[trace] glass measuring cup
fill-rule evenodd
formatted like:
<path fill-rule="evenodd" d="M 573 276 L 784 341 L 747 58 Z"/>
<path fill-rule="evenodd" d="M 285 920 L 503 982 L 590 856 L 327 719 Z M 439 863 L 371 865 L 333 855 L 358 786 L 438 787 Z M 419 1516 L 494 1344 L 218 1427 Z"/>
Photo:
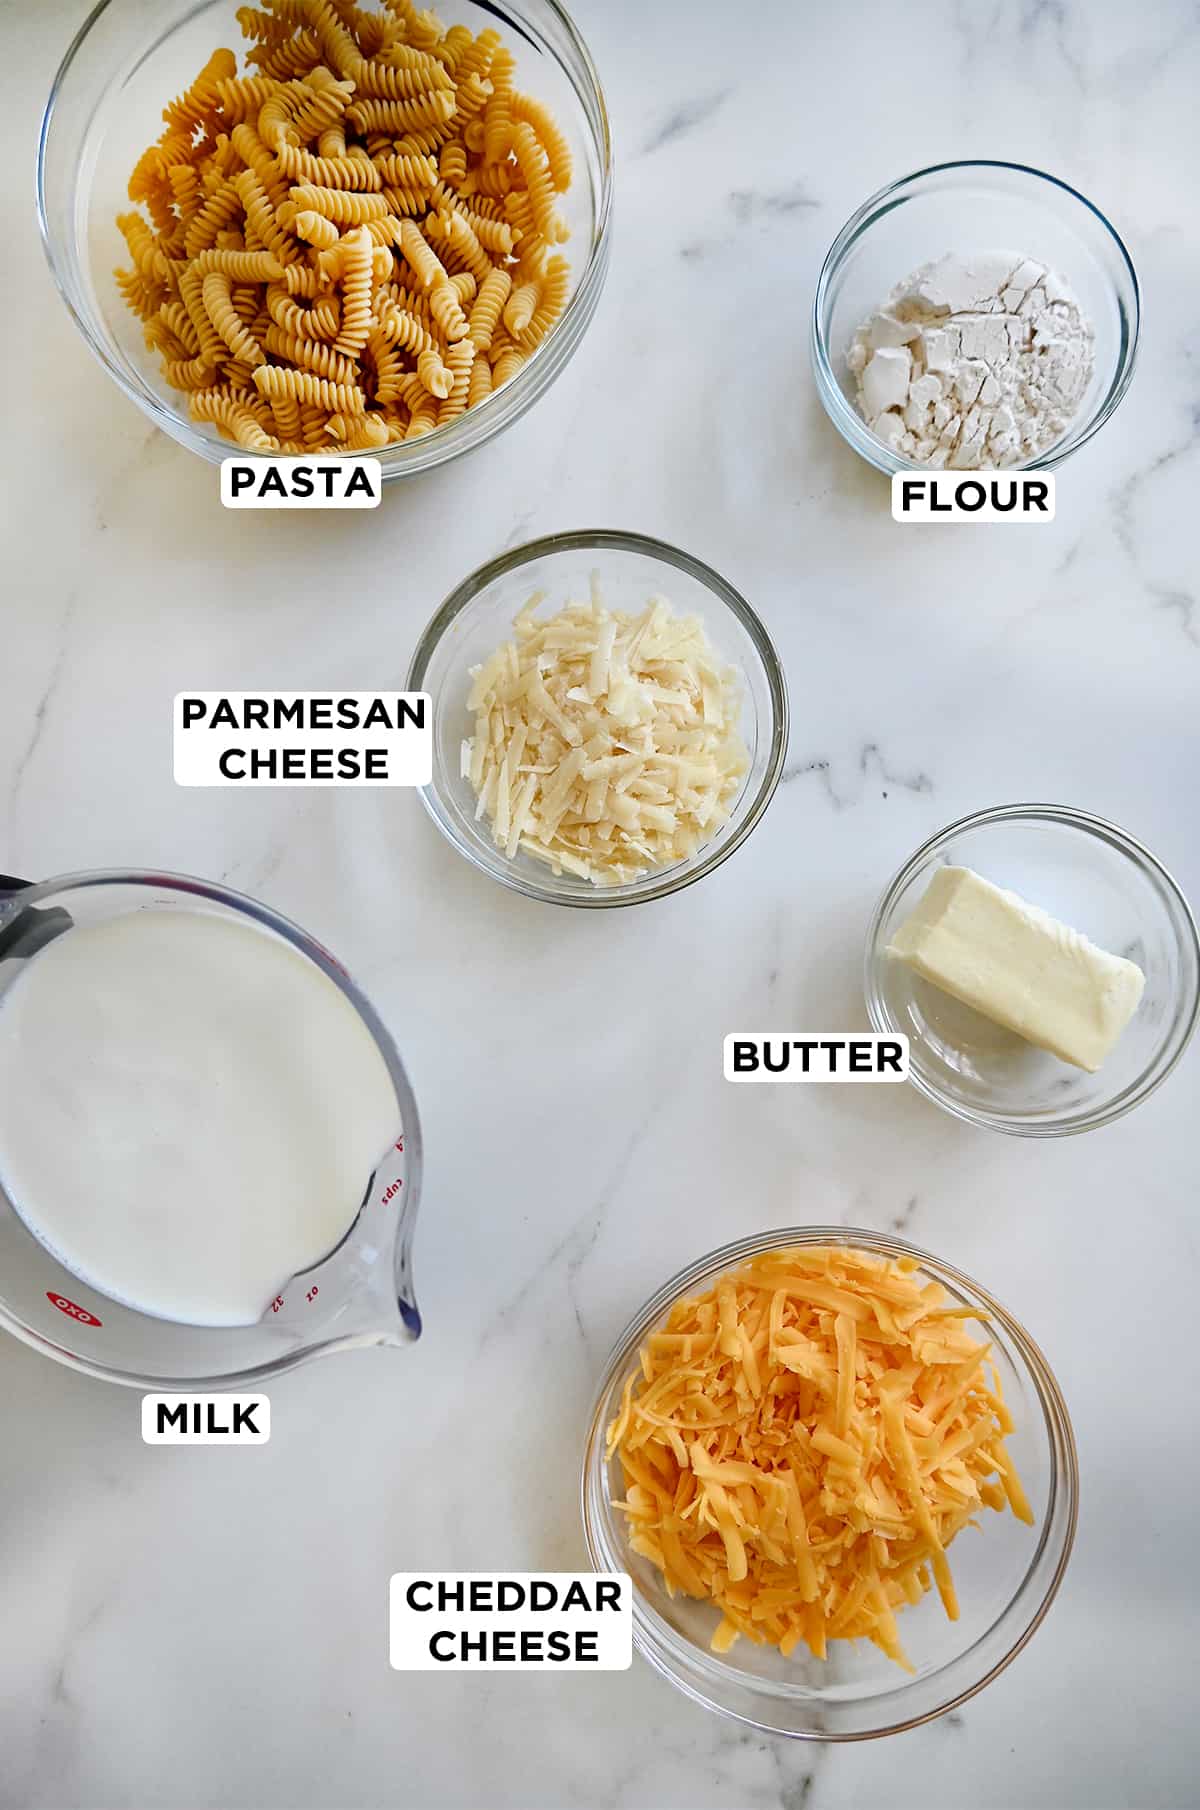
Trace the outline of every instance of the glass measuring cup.
<path fill-rule="evenodd" d="M 360 1213 L 337 1247 L 313 1267 L 293 1277 L 254 1326 L 209 1328 L 180 1324 L 139 1313 L 93 1288 L 61 1265 L 27 1228 L 0 1184 L 0 1325 L 49 1357 L 96 1376 L 142 1388 L 228 1387 L 266 1379 L 320 1354 L 369 1345 L 400 1346 L 419 1337 L 421 1323 L 412 1286 L 411 1245 L 421 1177 L 421 1138 L 415 1103 L 397 1048 L 375 1011 L 339 963 L 304 931 L 255 900 L 201 879 L 144 871 L 108 870 L 62 877 L 30 885 L 0 875 L 0 998 L 30 957 L 73 924 L 94 924 L 136 910 L 186 909 L 250 921 L 263 933 L 281 939 L 315 965 L 344 995 L 369 1031 L 390 1076 L 396 1099 L 396 1134 L 368 1179 Z"/>

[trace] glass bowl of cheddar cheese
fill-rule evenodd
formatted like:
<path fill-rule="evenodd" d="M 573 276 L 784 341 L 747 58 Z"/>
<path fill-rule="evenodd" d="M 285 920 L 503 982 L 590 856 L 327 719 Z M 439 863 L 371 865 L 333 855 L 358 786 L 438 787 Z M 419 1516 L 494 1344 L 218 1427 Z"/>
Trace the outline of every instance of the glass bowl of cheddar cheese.
<path fill-rule="evenodd" d="M 401 0 L 370 0 L 350 11 L 311 0 L 237 8 L 227 0 L 102 0 L 77 34 L 57 74 L 42 124 L 37 167 L 38 216 L 52 273 L 79 331 L 118 387 L 173 439 L 213 463 L 241 449 L 263 455 L 367 451 L 381 458 L 384 481 L 430 469 L 486 441 L 520 417 L 562 372 L 591 321 L 607 274 L 613 155 L 605 99 L 588 49 L 558 0 L 505 0 L 503 7 L 451 0 L 442 17 Z M 483 146 L 486 103 L 500 90 L 503 113 Z"/>
<path fill-rule="evenodd" d="M 1142 845 L 1117 825 L 1073 807 L 1033 803 L 991 807 L 952 823 L 919 847 L 886 887 L 867 933 L 864 992 L 875 1030 L 908 1035 L 911 1082 L 931 1101 L 966 1122 L 1014 1136 L 1051 1137 L 1077 1134 L 1111 1123 L 1145 1101 L 1177 1066 L 1200 1018 L 1200 941 L 1189 904 L 1169 871 Z M 897 937 L 920 911 L 930 888 L 951 883 L 965 871 L 1002 890 L 1021 915 L 1045 914 L 1044 931 L 1061 940 L 1067 984 L 1075 988 L 1098 960 L 1108 968 L 1132 963 L 1145 979 L 1130 1017 L 1092 1070 L 1038 1042 L 1035 1022 L 1024 1035 L 934 982 L 922 968 L 896 956 Z M 1063 977 L 1049 961 L 1045 937 L 1042 957 L 1012 973 L 1024 1011 L 1053 1011 Z M 1086 1023 L 1101 1031 L 1108 1008 L 1105 998 L 1081 989 L 1074 996 Z M 988 970 L 993 954 L 987 945 L 972 945 L 960 927 L 961 955 L 975 972 Z"/>
<path fill-rule="evenodd" d="M 461 582 L 431 621 L 412 659 L 406 687 L 430 694 L 433 710 L 433 772 L 421 800 L 443 834 L 474 866 L 528 897 L 554 904 L 603 909 L 661 899 L 704 877 L 736 851 L 762 819 L 782 773 L 788 738 L 788 704 L 782 668 L 767 631 L 749 604 L 719 574 L 681 550 L 639 534 L 590 529 L 550 536 L 506 552 Z"/>
<path fill-rule="evenodd" d="M 584 1457 L 581 1504 L 589 1556 L 596 1571 L 628 1570 L 633 1580 L 634 1646 L 657 1670 L 698 1703 L 761 1730 L 803 1739 L 849 1741 L 899 1732 L 943 1714 L 979 1691 L 1016 1656 L 1043 1620 L 1065 1573 L 1077 1522 L 1078 1466 L 1070 1420 L 1056 1381 L 1036 1344 L 1000 1303 L 958 1270 L 894 1237 L 840 1227 L 783 1228 L 727 1245 L 681 1271 L 642 1307 L 612 1352 L 593 1408 Z"/>

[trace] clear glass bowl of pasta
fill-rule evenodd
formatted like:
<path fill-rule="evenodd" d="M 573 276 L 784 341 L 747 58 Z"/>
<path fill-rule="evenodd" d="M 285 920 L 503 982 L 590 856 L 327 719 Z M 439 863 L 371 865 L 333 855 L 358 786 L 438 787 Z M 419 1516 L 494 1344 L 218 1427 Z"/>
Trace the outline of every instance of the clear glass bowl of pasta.
<path fill-rule="evenodd" d="M 1031 167 L 994 160 L 966 160 L 936 165 L 899 178 L 864 201 L 839 232 L 826 256 L 816 287 L 811 324 L 811 359 L 819 397 L 834 426 L 853 450 L 882 473 L 927 470 L 877 437 L 855 404 L 856 381 L 846 358 L 855 332 L 912 271 L 949 253 L 996 249 L 1013 250 L 1045 263 L 1066 280 L 1094 329 L 1093 370 L 1085 393 L 1061 437 L 1034 458 L 1016 462 L 1011 470 L 1053 470 L 1092 438 L 1120 405 L 1133 377 L 1140 323 L 1140 287 L 1130 255 L 1115 227 L 1092 202 L 1060 179 Z"/>
<path fill-rule="evenodd" d="M 748 603 L 720 575 L 686 552 L 637 533 L 591 530 L 548 536 L 505 553 L 467 577 L 446 600 L 423 634 L 410 665 L 406 688 L 430 694 L 433 714 L 433 767 L 431 783 L 420 791 L 423 804 L 441 832 L 474 867 L 529 898 L 595 910 L 659 900 L 705 877 L 737 850 L 761 820 L 781 778 L 788 741 L 788 703 L 782 667 L 766 629 Z M 571 599 L 587 598 L 594 582 L 604 607 L 635 616 L 658 596 L 678 615 L 697 617 L 730 679 L 741 715 L 735 726 L 748 758 L 722 824 L 692 854 L 620 884 L 599 884 L 566 871 L 557 873 L 542 860 L 519 850 L 512 856 L 494 842 L 469 776 L 463 772 L 463 747 L 476 725 L 467 704 L 476 671 L 503 645 L 512 641 L 514 620 L 532 598 L 543 597 L 539 614 L 550 617 Z"/>
<path fill-rule="evenodd" d="M 130 309 L 113 273 L 132 262 L 115 218 L 130 211 L 129 178 L 143 152 L 164 131 L 164 108 L 188 89 L 220 45 L 238 52 L 238 78 L 249 72 L 234 0 L 102 0 L 77 34 L 57 74 L 42 122 L 37 165 L 37 202 L 44 245 L 57 287 L 87 344 L 125 395 L 174 440 L 213 463 L 240 449 L 210 421 L 192 419 L 188 394 L 167 383 L 158 352 L 145 344 L 143 320 Z M 552 248 L 570 267 L 561 277 L 562 311 L 529 354 L 492 368 L 496 386 L 438 425 L 433 403 L 419 437 L 377 444 L 346 439 L 346 449 L 368 451 L 380 457 L 385 481 L 431 469 L 485 442 L 521 416 L 554 381 L 576 349 L 595 312 L 607 271 L 612 184 L 612 151 L 608 114 L 596 69 L 578 30 L 557 0 L 451 0 L 438 11 L 447 28 L 497 32 L 515 61 L 515 86 L 553 115 L 572 166 L 571 184 L 555 201 L 565 240 Z M 346 418 L 327 410 L 330 432 L 320 439 L 315 409 L 305 450 L 338 451 Z M 387 85 L 405 94 L 406 69 L 390 71 Z M 428 18 L 400 2 L 386 16 Z M 327 359 L 325 376 L 346 379 L 345 368 Z M 164 354 L 191 350 L 163 334 Z M 407 143 L 399 119 L 392 119 L 393 144 Z M 369 0 L 358 12 L 382 18 L 377 0 Z M 465 270 L 460 257 L 446 252 L 447 269 Z M 503 200 L 482 203 L 490 214 L 502 212 Z M 273 435 L 284 451 L 300 448 Z M 428 145 L 436 164 L 444 147 Z"/>
<path fill-rule="evenodd" d="M 641 1306 L 609 1356 L 587 1426 L 581 1481 L 582 1518 L 590 1562 L 597 1572 L 627 1571 L 633 1581 L 634 1648 L 667 1680 L 702 1706 L 765 1732 L 813 1741 L 855 1741 L 901 1732 L 947 1713 L 980 1691 L 1014 1659 L 1039 1627 L 1059 1589 L 1071 1553 L 1078 1514 L 1078 1459 L 1069 1415 L 1051 1368 L 1030 1335 L 991 1294 L 951 1265 L 893 1236 L 841 1226 L 806 1226 L 771 1230 L 724 1246 L 683 1269 Z M 648 1337 L 662 1328 L 674 1304 L 707 1293 L 727 1271 L 781 1247 L 843 1246 L 891 1259 L 913 1259 L 917 1281 L 938 1283 L 949 1304 L 986 1317 L 978 1335 L 988 1342 L 1014 1428 L 1005 1441 L 1034 1518 L 1028 1526 L 1010 1513 L 983 1513 L 977 1532 L 969 1526 L 945 1548 L 959 1605 L 959 1619 L 948 1620 L 934 1590 L 896 1613 L 899 1637 L 915 1671 L 908 1674 L 868 1641 L 831 1640 L 824 1662 L 799 1644 L 787 1659 L 773 1646 L 740 1639 L 722 1654 L 710 1649 L 721 1615 L 711 1602 L 667 1591 L 660 1570 L 630 1547 L 627 1518 L 615 1505 L 626 1493 L 621 1462 L 607 1457 L 607 1430 L 619 1413 L 627 1381 L 643 1374 L 638 1352 Z"/>

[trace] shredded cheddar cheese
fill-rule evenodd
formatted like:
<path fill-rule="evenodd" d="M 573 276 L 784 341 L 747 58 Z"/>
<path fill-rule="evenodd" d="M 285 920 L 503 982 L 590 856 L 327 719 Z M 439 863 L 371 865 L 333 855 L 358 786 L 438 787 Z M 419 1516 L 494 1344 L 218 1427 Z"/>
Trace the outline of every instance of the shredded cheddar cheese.
<path fill-rule="evenodd" d="M 801 1642 L 824 1660 L 830 1639 L 868 1639 L 905 1669 L 913 1669 L 900 1643 L 895 1613 L 935 1586 L 950 1620 L 960 1612 L 945 1552 L 982 1508 L 1011 1511 L 1029 1525 L 1034 1518 L 1003 1440 L 1013 1426 L 989 1346 L 969 1336 L 962 1323 L 974 1310 L 947 1304 L 940 1285 L 920 1277 L 916 1263 L 833 1246 L 776 1249 L 747 1261 L 701 1296 L 676 1302 L 663 1329 L 648 1336 L 608 1433 L 608 1455 L 620 1458 L 631 1547 L 661 1570 L 668 1592 L 711 1599 L 722 1614 L 711 1648 L 726 1652 L 740 1635 L 790 1654 Z"/>
<path fill-rule="evenodd" d="M 541 595 L 532 597 L 514 622 L 514 636 L 473 672 L 467 710 L 475 717 L 475 735 L 462 744 L 461 770 L 477 794 L 476 819 L 488 817 L 494 842 L 512 859 L 520 850 L 552 867 L 600 884 L 617 885 L 692 856 L 726 821 L 749 762 L 738 728 L 742 705 L 734 676 L 715 656 L 699 618 L 676 616 L 662 598 L 652 598 L 638 617 L 604 609 L 594 578 L 590 600 L 570 602 L 552 618 L 535 618 Z"/>

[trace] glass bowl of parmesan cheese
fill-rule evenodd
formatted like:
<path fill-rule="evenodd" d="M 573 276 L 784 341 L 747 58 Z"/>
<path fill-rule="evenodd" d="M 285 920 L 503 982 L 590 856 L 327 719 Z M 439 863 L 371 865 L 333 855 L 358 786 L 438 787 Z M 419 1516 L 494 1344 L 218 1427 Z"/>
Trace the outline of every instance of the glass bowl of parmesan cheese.
<path fill-rule="evenodd" d="M 891 183 L 861 204 L 836 237 L 818 279 L 812 318 L 812 361 L 820 400 L 846 442 L 875 468 L 889 474 L 904 470 L 1053 469 L 1089 440 L 1116 410 L 1132 379 L 1139 331 L 1139 285 L 1129 253 L 1114 227 L 1094 204 L 1059 178 L 1016 163 L 974 160 L 932 166 Z"/>
<path fill-rule="evenodd" d="M 685 552 L 635 533 L 582 531 L 551 536 L 506 552 L 465 579 L 441 607 L 422 636 L 408 673 L 408 689 L 429 693 L 433 712 L 433 770 L 421 800 L 441 832 L 475 867 L 532 899 L 587 908 L 622 906 L 662 898 L 707 875 L 742 844 L 763 816 L 782 774 L 787 745 L 788 707 L 782 667 L 766 630 L 748 603 L 717 573 Z"/>

